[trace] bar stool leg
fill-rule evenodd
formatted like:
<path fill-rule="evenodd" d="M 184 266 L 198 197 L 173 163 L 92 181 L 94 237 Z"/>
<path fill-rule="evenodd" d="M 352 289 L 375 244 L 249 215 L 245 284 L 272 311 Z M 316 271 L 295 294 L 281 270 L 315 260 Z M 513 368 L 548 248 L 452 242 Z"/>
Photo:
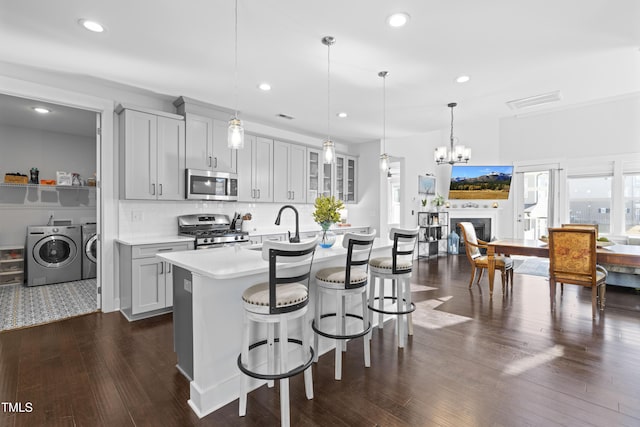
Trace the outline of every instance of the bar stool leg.
<path fill-rule="evenodd" d="M 369 324 L 367 320 L 369 316 L 367 314 L 367 296 L 366 292 L 361 292 L 362 306 L 363 330 L 366 330 Z M 365 365 L 365 367 L 370 367 L 371 362 L 370 361 L 370 347 L 369 342 L 367 338 L 370 336 L 370 332 L 365 336 L 363 338 Z"/>
<path fill-rule="evenodd" d="M 242 361 L 248 368 L 249 361 L 250 323 L 245 311 L 243 318 L 244 329 L 243 329 L 241 357 Z M 246 416 L 247 397 L 249 377 L 244 374 L 242 374 L 240 389 L 239 404 L 239 416 Z"/>
<path fill-rule="evenodd" d="M 309 360 L 310 337 L 309 336 L 309 323 L 307 320 L 307 316 L 301 316 L 302 326 L 302 360 L 304 361 Z M 307 399 L 311 400 L 314 396 L 313 387 L 312 369 L 310 365 L 304 372 L 305 391 Z"/>
<path fill-rule="evenodd" d="M 411 287 L 411 282 L 410 278 L 406 278 L 406 308 L 408 311 L 411 307 L 412 302 Z M 408 313 L 407 316 L 407 321 L 408 335 L 413 336 L 413 330 L 412 313 Z"/>
<path fill-rule="evenodd" d="M 378 314 L 378 327 L 379 329 L 383 329 L 384 325 L 384 321 L 383 317 L 384 315 L 381 311 L 385 310 L 384 309 L 384 295 L 385 279 L 382 277 L 380 277 L 379 295 L 378 304 L 378 308 L 380 311 Z"/>
<path fill-rule="evenodd" d="M 346 312 L 347 302 L 347 295 L 343 295 L 341 299 L 342 303 L 342 334 L 346 334 L 346 321 L 347 315 L 346 317 L 347 310 Z M 346 352 L 347 351 L 347 347 L 348 341 L 346 340 L 340 340 L 342 344 L 342 352 Z"/>
<path fill-rule="evenodd" d="M 336 335 L 344 335 L 344 324 L 343 320 L 344 314 L 343 296 L 339 293 L 337 293 L 336 306 Z M 342 366 L 342 349 L 344 340 L 336 340 L 335 355 L 335 380 L 341 380 Z"/>
<path fill-rule="evenodd" d="M 369 289 L 369 298 L 368 307 L 373 307 L 375 299 L 375 288 L 377 277 L 372 275 L 371 278 L 371 285 Z M 373 319 L 374 313 L 372 309 L 368 309 L 368 319 L 371 325 L 373 325 Z M 373 327 L 369 332 L 366 337 L 369 342 L 371 342 Z"/>
<path fill-rule="evenodd" d="M 275 374 L 275 331 L 276 323 L 266 323 L 267 333 L 267 372 L 271 374 Z M 268 388 L 274 387 L 274 380 L 268 380 L 267 383 Z"/>
<path fill-rule="evenodd" d="M 394 278 L 393 295 L 396 300 L 396 311 L 405 311 L 404 304 L 404 282 L 401 278 L 399 285 L 396 284 L 396 280 Z M 396 315 L 396 328 L 398 340 L 398 345 L 400 348 L 404 348 L 404 339 L 405 335 L 404 330 L 404 315 Z"/>
<path fill-rule="evenodd" d="M 322 308 L 322 296 L 323 294 L 319 287 L 316 288 L 316 294 L 314 319 L 316 328 L 320 328 L 320 324 Z M 319 334 L 314 333 L 314 362 L 317 363 L 318 361 L 320 351 L 319 350 Z"/>
<path fill-rule="evenodd" d="M 288 371 L 288 353 L 287 349 L 288 345 L 288 330 L 287 319 L 281 318 L 279 327 L 280 359 L 280 372 L 283 373 Z M 280 395 L 281 417 L 281 426 L 290 426 L 289 393 L 289 378 L 282 378 L 280 381 Z"/>

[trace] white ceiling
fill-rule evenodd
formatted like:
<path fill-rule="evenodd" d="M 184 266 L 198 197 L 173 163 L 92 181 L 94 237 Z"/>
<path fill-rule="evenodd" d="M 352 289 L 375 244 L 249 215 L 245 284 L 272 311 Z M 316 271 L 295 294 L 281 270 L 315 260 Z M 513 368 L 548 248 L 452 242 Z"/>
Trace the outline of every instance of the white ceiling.
<path fill-rule="evenodd" d="M 387 139 L 418 134 L 448 127 L 450 117 L 447 102 L 457 101 L 456 122 L 514 115 L 504 102 L 560 89 L 563 99 L 557 104 L 536 109 L 559 108 L 640 92 L 640 2 L 636 0 L 483 0 L 396 0 L 303 1 L 297 0 L 239 0 L 238 80 L 238 107 L 244 119 L 324 137 L 327 133 L 327 48 L 321 42 L 322 36 L 333 35 L 337 41 L 331 49 L 331 138 L 341 142 L 362 142 L 382 137 L 382 80 L 376 73 L 387 69 Z M 113 81 L 176 97 L 182 95 L 231 109 L 235 108 L 234 75 L 234 0 L 110 0 L 22 1 L 0 0 L 0 57 L 3 61 Z M 408 26 L 396 30 L 385 25 L 386 17 L 399 10 L 412 16 Z M 101 34 L 89 33 L 77 24 L 79 17 L 99 20 L 108 30 Z M 274 88 L 269 92 L 258 91 L 257 84 L 267 80 Z M 457 84 L 454 79 L 463 73 L 471 76 L 469 83 Z M 337 119 L 336 112 L 347 111 L 349 118 Z M 278 118 L 277 113 L 293 116 L 291 121 Z"/>

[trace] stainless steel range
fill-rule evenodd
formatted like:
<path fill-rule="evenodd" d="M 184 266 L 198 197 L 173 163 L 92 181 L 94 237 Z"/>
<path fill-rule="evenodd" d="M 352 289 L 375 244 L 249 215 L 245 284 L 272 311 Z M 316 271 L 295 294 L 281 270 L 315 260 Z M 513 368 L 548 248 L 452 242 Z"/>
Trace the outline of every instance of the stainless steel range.
<path fill-rule="evenodd" d="M 248 233 L 232 228 L 232 222 L 228 215 L 220 214 L 194 214 L 192 215 L 184 215 L 178 217 L 178 231 L 180 236 L 193 236 L 195 240 L 195 250 L 219 247 L 228 244 L 249 243 Z"/>

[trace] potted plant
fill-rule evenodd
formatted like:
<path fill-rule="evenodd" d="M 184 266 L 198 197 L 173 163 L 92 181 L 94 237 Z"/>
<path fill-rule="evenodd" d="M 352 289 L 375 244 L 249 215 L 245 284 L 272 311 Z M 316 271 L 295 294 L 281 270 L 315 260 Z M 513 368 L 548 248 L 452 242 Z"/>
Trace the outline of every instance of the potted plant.
<path fill-rule="evenodd" d="M 329 248 L 334 244 L 336 239 L 335 233 L 329 231 L 330 226 L 340 220 L 340 215 L 339 211 L 344 208 L 343 202 L 333 196 L 321 196 L 316 199 L 314 204 L 315 210 L 313 214 L 314 221 L 318 223 L 321 226 L 322 230 L 319 243 L 322 248 Z"/>
<path fill-rule="evenodd" d="M 445 200 L 443 196 L 438 193 L 433 199 L 430 203 L 436 207 L 436 211 L 440 211 L 441 207 L 445 204 Z"/>
<path fill-rule="evenodd" d="M 428 200 L 426 198 L 421 200 L 422 210 L 423 212 L 428 210 L 426 208 Z"/>

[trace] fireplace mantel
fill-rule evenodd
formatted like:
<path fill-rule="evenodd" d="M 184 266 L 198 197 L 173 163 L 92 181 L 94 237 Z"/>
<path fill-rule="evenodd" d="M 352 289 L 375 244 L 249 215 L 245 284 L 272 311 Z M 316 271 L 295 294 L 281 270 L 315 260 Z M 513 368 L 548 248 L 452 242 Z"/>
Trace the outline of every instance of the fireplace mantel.
<path fill-rule="evenodd" d="M 454 219 L 480 218 L 484 219 L 487 218 L 491 220 L 491 232 L 493 236 L 499 228 L 498 227 L 498 215 L 502 208 L 449 208 L 444 210 L 449 213 L 449 218 L 452 223 Z M 454 223 L 450 225 L 454 228 Z"/>

